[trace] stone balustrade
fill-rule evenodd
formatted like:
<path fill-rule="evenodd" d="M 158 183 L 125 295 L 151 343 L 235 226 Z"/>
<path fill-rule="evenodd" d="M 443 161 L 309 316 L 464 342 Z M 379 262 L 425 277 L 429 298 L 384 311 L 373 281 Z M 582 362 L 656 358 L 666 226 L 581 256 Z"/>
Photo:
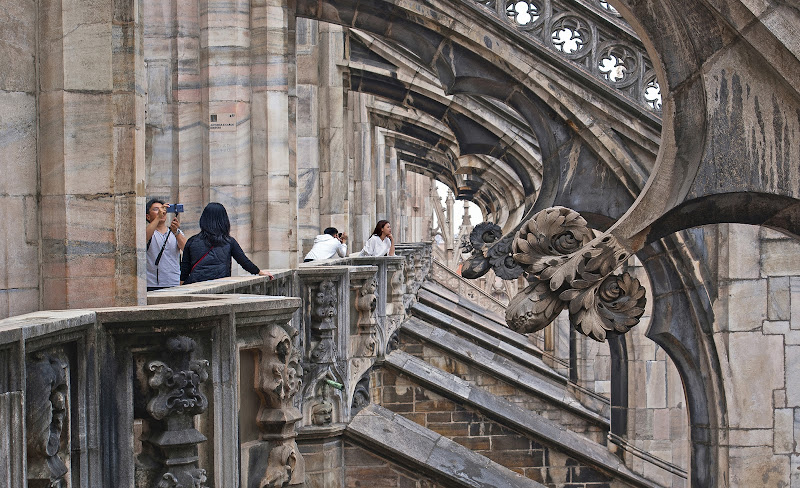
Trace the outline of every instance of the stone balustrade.
<path fill-rule="evenodd" d="M 326 470 L 319 459 L 301 454 L 308 446 L 341 433 L 356 411 L 370 403 L 370 374 L 405 315 L 405 302 L 431 268 L 424 265 L 426 248 L 429 263 L 430 245 L 404 246 L 402 256 L 332 260 L 274 272 L 274 277 L 233 277 L 149 293 L 147 306 L 38 312 L 0 321 L 0 425 L 9 426 L 0 433 L 0 487 L 99 486 L 172 487 L 177 486 L 290 486 L 302 484 Z"/>

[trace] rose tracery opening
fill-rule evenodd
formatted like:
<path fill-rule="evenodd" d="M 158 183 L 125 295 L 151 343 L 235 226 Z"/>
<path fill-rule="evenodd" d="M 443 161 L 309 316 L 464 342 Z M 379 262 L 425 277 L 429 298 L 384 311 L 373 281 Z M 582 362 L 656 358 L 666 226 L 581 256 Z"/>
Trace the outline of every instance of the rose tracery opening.
<path fill-rule="evenodd" d="M 646 102 L 653 110 L 660 111 L 662 108 L 662 99 L 661 95 L 660 86 L 655 78 L 651 78 L 646 84 L 644 90 L 644 97 Z"/>
<path fill-rule="evenodd" d="M 624 81 L 630 78 L 634 74 L 636 67 L 636 59 L 635 54 L 628 49 L 622 46 L 614 46 L 604 50 L 599 57 L 598 69 L 607 80 L 615 83 Z"/>
<path fill-rule="evenodd" d="M 516 1 L 512 0 L 507 3 L 506 10 L 508 18 L 510 19 L 518 25 L 523 26 L 530 24 L 540 18 L 540 7 L 531 2 L 520 0 Z"/>
<path fill-rule="evenodd" d="M 572 17 L 565 17 L 554 23 L 552 29 L 552 43 L 556 49 L 566 54 L 572 54 L 583 50 L 589 43 L 590 32 L 588 28 L 584 26 L 579 19 Z"/>

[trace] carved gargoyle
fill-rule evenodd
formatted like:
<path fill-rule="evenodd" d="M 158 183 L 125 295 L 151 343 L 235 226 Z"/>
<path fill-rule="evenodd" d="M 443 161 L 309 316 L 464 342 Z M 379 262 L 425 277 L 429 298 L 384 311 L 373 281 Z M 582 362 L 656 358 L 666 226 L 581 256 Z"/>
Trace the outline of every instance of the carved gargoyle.
<path fill-rule="evenodd" d="M 67 364 L 55 357 L 41 353 L 34 353 L 26 365 L 26 417 L 28 478 L 30 486 L 60 486 L 68 471 L 67 467 L 59 456 L 62 442 L 61 438 L 68 412 Z"/>
<path fill-rule="evenodd" d="M 512 248 L 514 260 L 524 266 L 528 274 L 529 285 L 511 300 L 506 311 L 506 320 L 511 328 L 523 333 L 539 330 L 551 323 L 564 307 L 568 307 L 572 324 L 580 332 L 598 341 L 604 341 L 608 334 L 624 333 L 637 324 L 643 312 L 646 301 L 644 289 L 636 278 L 627 273 L 617 275 L 611 274 L 630 257 L 631 253 L 611 234 L 605 234 L 593 239 L 586 222 L 576 211 L 563 207 L 553 207 L 540 212 L 524 224 L 515 237 Z"/>

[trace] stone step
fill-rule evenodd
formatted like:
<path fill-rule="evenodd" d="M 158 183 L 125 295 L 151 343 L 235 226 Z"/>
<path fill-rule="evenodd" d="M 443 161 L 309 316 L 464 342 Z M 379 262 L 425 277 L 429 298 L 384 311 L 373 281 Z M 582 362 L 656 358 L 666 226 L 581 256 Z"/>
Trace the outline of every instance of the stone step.
<path fill-rule="evenodd" d="M 441 435 L 378 405 L 372 404 L 364 408 L 354 417 L 345 430 L 345 434 L 348 440 L 362 445 L 368 449 L 414 470 L 424 473 L 438 481 L 446 482 L 446 487 L 491 488 L 544 488 L 544 486 L 509 469 Z"/>
<path fill-rule="evenodd" d="M 525 336 L 509 329 L 502 317 L 454 293 L 450 290 L 438 284 L 430 282 L 425 282 L 418 292 L 418 303 L 429 307 L 461 321 L 478 329 L 534 356 L 542 357 L 546 354 Z M 416 303 L 412 308 L 412 312 L 417 305 Z"/>
<path fill-rule="evenodd" d="M 599 402 L 594 405 L 595 409 L 589 409 L 573 396 L 565 384 L 556 383 L 511 359 L 484 348 L 479 345 L 423 321 L 415 317 L 411 317 L 402 323 L 400 341 L 401 349 L 438 368 L 454 374 L 467 381 L 523 407 L 535 411 L 599 443 L 604 443 L 609 429 L 610 406 Z"/>
<path fill-rule="evenodd" d="M 594 486 L 616 486 L 657 487 L 658 485 L 632 472 L 604 446 L 589 440 L 557 423 L 495 395 L 456 376 L 441 370 L 401 350 L 396 350 L 387 355 L 384 363 L 378 400 L 388 409 L 395 411 L 476 451 L 532 478 L 559 486 L 589 487 Z"/>
<path fill-rule="evenodd" d="M 531 353 L 531 348 L 525 346 L 530 344 L 525 338 L 523 343 L 515 340 L 509 341 L 501 335 L 491 334 L 481 327 L 477 327 L 422 303 L 415 303 L 411 309 L 411 314 L 425 322 L 464 338 L 479 345 L 483 348 L 515 361 L 545 378 L 552 383 L 566 386 L 569 379 L 552 368 L 541 359 L 541 354 Z"/>

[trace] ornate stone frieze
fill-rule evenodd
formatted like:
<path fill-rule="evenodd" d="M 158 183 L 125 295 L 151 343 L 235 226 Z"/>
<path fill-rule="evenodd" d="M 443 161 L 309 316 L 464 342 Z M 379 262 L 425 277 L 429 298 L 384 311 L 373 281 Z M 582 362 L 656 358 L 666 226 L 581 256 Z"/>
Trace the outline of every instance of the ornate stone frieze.
<path fill-rule="evenodd" d="M 59 487 L 66 482 L 67 467 L 60 455 L 68 456 L 69 449 L 62 450 L 62 434 L 68 434 L 69 405 L 68 378 L 68 364 L 57 358 L 41 351 L 33 354 L 26 364 L 26 394 L 25 398 L 26 414 L 27 453 L 27 465 L 28 487 Z"/>
<path fill-rule="evenodd" d="M 150 423 L 150 434 L 144 442 L 152 447 L 149 450 L 154 459 L 163 468 L 157 482 L 157 488 L 178 487 L 206 488 L 206 472 L 198 466 L 198 459 L 197 445 L 206 441 L 206 437 L 194 427 L 194 416 L 204 412 L 208 407 L 208 400 L 201 390 L 201 386 L 208 378 L 208 361 L 194 358 L 195 341 L 186 336 L 176 336 L 168 339 L 162 354 L 162 360 L 150 361 L 146 366 L 148 385 L 153 392 L 146 408 L 152 419 Z"/>
<path fill-rule="evenodd" d="M 652 64 L 643 45 L 617 11 L 604 0 L 583 1 L 577 9 L 574 2 L 555 0 L 520 0 L 512 2 L 493 0 L 473 0 L 489 9 L 479 9 L 483 13 L 517 29 L 520 33 L 532 42 L 533 47 L 552 51 L 569 63 L 592 75 L 597 81 L 608 85 L 658 116 L 662 106 L 661 94 Z"/>
<path fill-rule="evenodd" d="M 638 280 L 626 273 L 618 275 L 611 274 L 630 257 L 631 253 L 612 234 L 605 234 L 593 239 L 586 222 L 577 212 L 563 207 L 556 207 L 540 211 L 520 229 L 513 242 L 513 258 L 528 271 L 529 285 L 511 300 L 506 312 L 508 325 L 519 332 L 534 332 L 551 323 L 564 307 L 568 307 L 571 322 L 578 331 L 598 341 L 604 341 L 608 333 L 624 333 L 637 324 L 644 311 L 645 292 Z"/>

